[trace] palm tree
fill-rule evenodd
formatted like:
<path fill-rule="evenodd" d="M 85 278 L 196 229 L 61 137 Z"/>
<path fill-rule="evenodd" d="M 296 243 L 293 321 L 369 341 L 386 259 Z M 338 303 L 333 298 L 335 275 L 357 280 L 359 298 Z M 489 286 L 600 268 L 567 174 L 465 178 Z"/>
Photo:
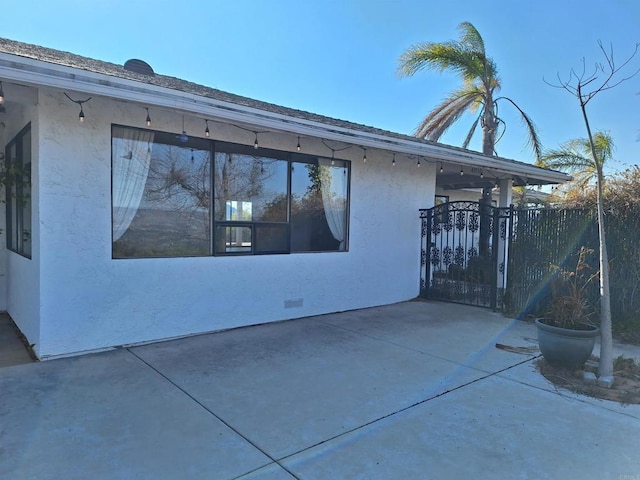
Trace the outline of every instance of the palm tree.
<path fill-rule="evenodd" d="M 536 165 L 547 168 L 564 171 L 573 174 L 576 187 L 582 189 L 597 179 L 598 165 L 594 162 L 598 161 L 601 170 L 606 162 L 611 160 L 614 148 L 613 140 L 609 132 L 595 132 L 592 137 L 595 150 L 596 160 L 594 160 L 589 139 L 585 138 L 578 138 L 567 141 L 558 148 L 545 151 L 536 163 Z"/>
<path fill-rule="evenodd" d="M 498 107 L 500 103 L 507 102 L 516 108 L 520 114 L 528 132 L 528 142 L 538 159 L 541 152 L 541 144 L 534 124 L 527 114 L 510 98 L 496 95 L 500 89 L 500 81 L 497 75 L 497 67 L 493 59 L 486 55 L 484 41 L 474 26 L 467 21 L 458 25 L 461 33 L 459 40 L 440 43 L 427 42 L 413 45 L 402 54 L 399 59 L 398 73 L 402 76 L 411 76 L 423 69 L 431 69 L 441 72 L 449 70 L 460 76 L 463 82 L 462 86 L 452 92 L 426 116 L 414 132 L 417 137 L 437 141 L 466 111 L 477 115 L 462 145 L 463 148 L 467 148 L 479 124 L 483 132 L 483 154 L 495 155 L 495 145 L 504 132 L 505 123 L 498 115 Z M 498 136 L 500 126 L 503 127 L 502 133 Z"/>

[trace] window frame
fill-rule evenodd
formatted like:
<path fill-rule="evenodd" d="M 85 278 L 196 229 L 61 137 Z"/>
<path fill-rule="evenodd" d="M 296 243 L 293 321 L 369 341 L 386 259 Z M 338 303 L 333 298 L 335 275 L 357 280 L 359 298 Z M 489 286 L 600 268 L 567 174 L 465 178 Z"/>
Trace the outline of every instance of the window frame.
<path fill-rule="evenodd" d="M 258 255 L 291 254 L 291 233 L 290 229 L 291 211 L 291 160 L 289 152 L 250 146 L 222 141 L 212 141 L 212 157 L 212 183 L 211 192 L 213 197 L 211 202 L 212 242 L 213 247 L 211 251 L 213 256 L 235 256 Z M 287 198 L 285 220 L 280 222 L 275 221 L 231 220 L 216 221 L 215 216 L 215 191 L 216 157 L 217 153 L 246 155 L 252 157 L 263 157 L 286 162 L 287 173 L 285 194 Z M 240 251 L 215 252 L 217 227 L 223 228 L 238 227 L 249 227 L 251 232 L 251 252 Z M 261 227 L 281 227 L 287 229 L 287 249 L 262 251 L 256 251 L 255 246 L 259 237 L 257 233 Z"/>
<path fill-rule="evenodd" d="M 5 148 L 5 173 L 7 182 L 5 186 L 6 216 L 6 228 L 7 232 L 6 243 L 7 249 L 28 259 L 32 259 L 32 242 L 33 210 L 31 198 L 32 190 L 32 165 L 33 149 L 31 133 L 31 122 L 29 122 L 8 142 Z M 17 166 L 22 170 L 28 164 L 28 198 L 25 195 L 24 182 L 16 180 L 14 170 Z M 28 205 L 29 211 L 29 250 L 25 249 L 26 242 L 24 237 L 25 211 L 25 198 L 29 199 Z M 24 143 L 24 137 L 29 134 L 29 158 L 25 160 Z M 10 149 L 15 146 L 15 155 L 11 156 Z"/>
<path fill-rule="evenodd" d="M 351 161 L 340 159 L 335 160 L 342 163 L 346 171 L 345 240 L 343 249 L 331 250 L 300 250 L 292 251 L 292 230 L 291 226 L 292 192 L 292 169 L 295 165 L 312 164 L 319 165 L 319 159 L 326 157 L 261 147 L 257 147 L 220 140 L 205 139 L 198 137 L 192 137 L 200 142 L 205 142 L 209 143 L 210 161 L 210 191 L 209 214 L 210 244 L 209 253 L 205 255 L 183 256 L 185 255 L 115 257 L 112 239 L 112 259 L 119 260 L 126 260 L 156 258 L 196 258 L 238 256 L 319 253 L 345 253 L 349 251 L 351 186 Z M 273 221 L 259 221 L 231 220 L 217 221 L 215 217 L 215 195 L 216 153 L 235 153 L 255 157 L 262 157 L 286 162 L 287 173 L 286 178 L 286 220 L 281 222 Z M 218 227 L 249 227 L 251 232 L 251 246 L 250 251 L 241 251 L 217 252 L 216 247 Z M 272 227 L 286 229 L 286 248 L 260 251 L 259 246 L 260 229 Z M 167 132 L 128 126 L 119 124 L 112 124 L 111 137 L 113 143 L 113 127 L 128 129 L 144 130 L 163 135 L 172 134 Z M 111 199 L 111 212 L 113 218 L 113 176 L 112 172 Z M 112 151 L 111 166 L 113 172 L 113 153 Z"/>

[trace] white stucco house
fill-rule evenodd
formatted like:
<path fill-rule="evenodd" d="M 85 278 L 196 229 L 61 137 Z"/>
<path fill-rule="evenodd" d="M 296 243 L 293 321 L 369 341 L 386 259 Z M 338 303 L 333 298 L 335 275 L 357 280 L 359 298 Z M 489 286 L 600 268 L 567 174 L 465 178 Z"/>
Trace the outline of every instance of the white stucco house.
<path fill-rule="evenodd" d="M 436 186 L 449 190 L 499 183 L 501 205 L 509 205 L 512 184 L 552 184 L 568 180 L 566 175 L 512 160 L 488 156 L 395 133 L 249 99 L 153 72 L 144 62 L 132 61 L 118 65 L 0 38 L 0 138 L 3 142 L 8 181 L 0 265 L 0 310 L 6 310 L 41 359 L 249 325 L 398 302 L 416 297 L 419 291 L 420 245 L 418 209 L 433 206 Z"/>

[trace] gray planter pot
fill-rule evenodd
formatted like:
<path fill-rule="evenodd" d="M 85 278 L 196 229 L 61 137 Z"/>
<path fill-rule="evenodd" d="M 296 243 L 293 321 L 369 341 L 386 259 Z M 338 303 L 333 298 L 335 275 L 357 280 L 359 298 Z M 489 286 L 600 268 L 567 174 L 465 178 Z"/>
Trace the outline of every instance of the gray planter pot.
<path fill-rule="evenodd" d="M 556 327 L 545 324 L 540 319 L 536 319 L 535 322 L 537 329 L 539 347 L 543 356 L 548 363 L 569 367 L 582 367 L 590 356 L 593 350 L 596 338 L 599 334 L 600 330 L 596 327 L 586 330 L 578 330 Z"/>

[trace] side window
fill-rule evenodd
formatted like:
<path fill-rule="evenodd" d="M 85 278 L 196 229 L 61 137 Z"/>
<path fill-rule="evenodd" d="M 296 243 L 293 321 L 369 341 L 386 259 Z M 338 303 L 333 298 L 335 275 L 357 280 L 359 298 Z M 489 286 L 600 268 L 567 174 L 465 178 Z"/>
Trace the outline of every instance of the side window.
<path fill-rule="evenodd" d="M 7 248 L 12 251 L 28 258 L 32 255 L 32 237 L 31 165 L 31 126 L 29 122 L 8 144 L 5 149 L 6 183 Z"/>

